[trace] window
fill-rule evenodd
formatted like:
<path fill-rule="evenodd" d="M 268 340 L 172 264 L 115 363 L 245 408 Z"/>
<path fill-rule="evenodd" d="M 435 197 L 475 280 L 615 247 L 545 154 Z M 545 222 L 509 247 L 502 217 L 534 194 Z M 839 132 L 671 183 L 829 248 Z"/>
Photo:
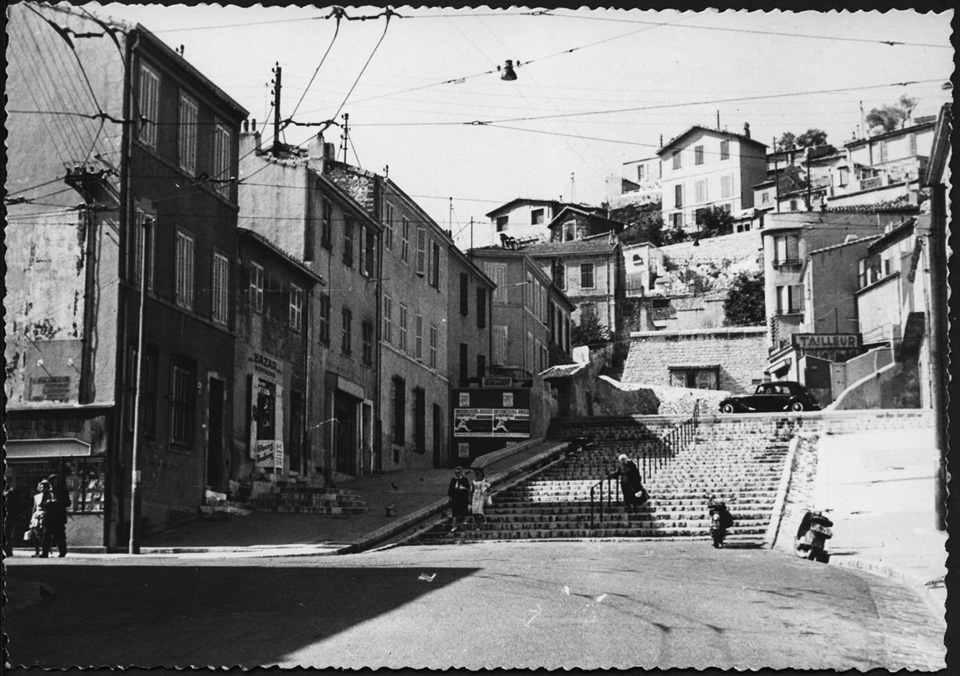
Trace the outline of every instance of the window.
<path fill-rule="evenodd" d="M 704 145 L 699 145 L 694 147 L 695 159 L 695 165 L 700 165 L 704 164 Z"/>
<path fill-rule="evenodd" d="M 730 175 L 721 176 L 721 198 L 728 198 L 733 196 L 733 174 L 728 174 Z"/>
<path fill-rule="evenodd" d="M 384 224 L 383 239 L 385 249 L 392 250 L 393 246 L 394 222 L 395 215 L 393 204 L 386 203 L 384 209 L 383 226 Z"/>
<path fill-rule="evenodd" d="M 838 170 L 838 182 L 840 187 L 844 187 L 848 185 L 849 179 L 849 169 L 846 167 L 840 167 Z"/>
<path fill-rule="evenodd" d="M 670 215 L 671 226 L 676 229 L 682 228 L 684 224 L 684 220 L 683 213 L 674 213 Z"/>
<path fill-rule="evenodd" d="M 468 315 L 469 284 L 468 282 L 469 278 L 467 273 L 460 273 L 460 314 L 464 316 Z"/>
<path fill-rule="evenodd" d="M 422 315 L 418 314 L 415 317 L 415 335 L 414 356 L 419 361 L 423 361 L 423 332 L 424 324 Z"/>
<path fill-rule="evenodd" d="M 508 224 L 509 220 L 509 216 L 507 215 L 505 216 L 501 216 L 496 218 L 496 228 L 497 232 L 505 230 Z"/>
<path fill-rule="evenodd" d="M 778 314 L 788 314 L 800 312 L 802 309 L 802 285 L 777 286 L 777 306 Z"/>
<path fill-rule="evenodd" d="M 459 358 L 458 362 L 459 376 L 459 382 L 461 386 L 465 386 L 469 377 L 468 370 L 468 345 L 465 343 L 459 343 Z"/>
<path fill-rule="evenodd" d="M 139 109 L 140 126 L 138 138 L 141 142 L 153 148 L 157 147 L 156 124 L 158 119 L 160 78 L 158 73 L 144 63 L 140 65 L 140 85 L 138 105 Z"/>
<path fill-rule="evenodd" d="M 791 199 L 789 203 L 790 211 L 797 211 L 798 209 L 798 201 L 795 199 Z"/>
<path fill-rule="evenodd" d="M 911 157 L 917 155 L 917 137 L 915 133 L 908 134 L 908 153 Z"/>
<path fill-rule="evenodd" d="M 366 366 L 372 366 L 373 362 L 373 323 L 369 320 L 365 319 L 362 323 L 362 363 Z"/>
<path fill-rule="evenodd" d="M 225 197 L 230 195 L 231 162 L 231 133 L 227 127 L 219 123 L 214 126 L 213 141 L 213 176 L 216 181 L 216 190 Z"/>
<path fill-rule="evenodd" d="M 226 257 L 218 253 L 213 254 L 213 287 L 211 316 L 213 321 L 226 326 L 229 320 L 229 262 Z"/>
<path fill-rule="evenodd" d="M 720 159 L 721 161 L 730 159 L 730 144 L 729 140 L 722 140 L 720 144 Z"/>
<path fill-rule="evenodd" d="M 884 163 L 888 161 L 888 142 L 885 140 L 879 142 L 879 159 L 880 163 Z"/>
<path fill-rule="evenodd" d="M 321 245 L 328 249 L 332 249 L 332 203 L 328 200 L 323 198 L 321 208 Z"/>
<path fill-rule="evenodd" d="M 254 410 L 254 419 L 256 423 L 256 439 L 261 440 L 276 440 L 276 408 L 277 398 L 276 385 L 266 380 L 257 378 L 254 383 L 256 398 L 256 404 Z"/>
<path fill-rule="evenodd" d="M 435 288 L 439 288 L 440 276 L 440 248 L 439 244 L 435 242 L 431 242 L 431 249 L 430 280 L 430 284 Z"/>
<path fill-rule="evenodd" d="M 365 241 L 363 263 L 361 272 L 367 276 L 372 277 L 374 273 L 375 265 L 376 235 L 372 230 L 361 229 L 361 232 L 364 233 Z"/>
<path fill-rule="evenodd" d="M 429 366 L 432 368 L 437 368 L 438 342 L 438 327 L 435 325 L 431 325 L 429 336 Z"/>
<path fill-rule="evenodd" d="M 264 289 L 264 271 L 263 267 L 255 263 L 251 263 L 249 294 L 249 298 L 250 306 L 258 313 L 262 313 L 263 309 Z"/>
<path fill-rule="evenodd" d="M 405 380 L 400 377 L 393 377 L 393 438 L 392 440 L 394 444 L 403 445 L 405 434 Z"/>
<path fill-rule="evenodd" d="M 562 290 L 566 288 L 565 284 L 566 278 L 565 263 L 561 260 L 557 260 L 554 267 L 554 273 L 553 278 L 558 287 Z"/>
<path fill-rule="evenodd" d="M 786 235 L 784 236 L 776 236 L 774 239 L 774 264 L 800 264 L 799 243 L 799 237 L 796 235 Z"/>
<path fill-rule="evenodd" d="M 531 224 L 535 225 L 544 223 L 544 209 L 535 209 L 531 211 Z"/>
<path fill-rule="evenodd" d="M 352 311 L 346 307 L 342 309 L 342 323 L 341 346 L 341 351 L 343 355 L 348 356 L 352 354 Z"/>
<path fill-rule="evenodd" d="M 304 290 L 291 282 L 289 296 L 289 311 L 288 322 L 291 329 L 298 332 L 302 329 L 302 319 L 304 295 Z"/>
<path fill-rule="evenodd" d="M 590 263 L 585 263 L 580 266 L 581 277 L 580 281 L 581 288 L 594 288 L 594 264 Z"/>
<path fill-rule="evenodd" d="M 319 314 L 318 318 L 319 334 L 319 341 L 325 345 L 330 345 L 330 332 L 331 306 L 330 297 L 325 294 L 321 294 L 319 300 Z"/>
<path fill-rule="evenodd" d="M 170 402 L 171 440 L 173 444 L 189 447 L 193 446 L 194 428 L 194 420 L 196 385 L 191 366 L 184 361 L 175 361 L 172 366 L 171 398 Z"/>
<path fill-rule="evenodd" d="M 672 152 L 672 166 L 673 170 L 678 170 L 682 168 L 681 161 L 681 150 L 676 150 Z"/>
<path fill-rule="evenodd" d="M 417 249 L 416 256 L 416 272 L 420 275 L 424 275 L 426 271 L 427 261 L 427 244 L 426 229 L 423 227 L 417 227 L 417 238 L 416 245 Z"/>
<path fill-rule="evenodd" d="M 476 322 L 478 328 L 485 328 L 486 324 L 487 309 L 486 306 L 487 295 L 485 289 L 478 286 L 476 296 L 477 296 L 476 311 Z"/>
<path fill-rule="evenodd" d="M 400 304 L 399 309 L 399 344 L 398 346 L 400 350 L 406 352 L 407 350 L 407 306 L 403 304 Z"/>
<path fill-rule="evenodd" d="M 702 203 L 707 201 L 707 183 L 706 179 L 695 181 L 695 203 Z"/>
<path fill-rule="evenodd" d="M 698 369 L 696 368 L 684 368 L 674 367 L 669 369 L 671 386 L 692 389 L 719 389 L 719 370 L 715 368 Z"/>
<path fill-rule="evenodd" d="M 393 326 L 392 313 L 392 296 L 385 294 L 383 301 L 383 311 L 382 309 L 384 323 L 383 330 L 383 340 L 388 343 L 392 343 L 392 330 Z"/>
<path fill-rule="evenodd" d="M 535 292 L 532 272 L 526 272 L 526 282 L 523 288 L 523 304 L 525 308 L 529 308 L 532 310 L 534 306 L 534 302 Z"/>
<path fill-rule="evenodd" d="M 346 265 L 352 267 L 354 260 L 354 222 L 348 218 L 344 220 L 344 239 L 343 260 Z"/>
<path fill-rule="evenodd" d="M 147 289 L 152 292 L 154 277 L 153 271 L 155 218 L 137 210 L 136 216 L 136 227 L 132 240 L 133 246 L 132 265 L 133 269 L 132 273 L 134 284 L 139 286 L 142 279 L 142 267 L 146 257 L 147 271 Z M 146 255 L 144 258 L 144 246 L 145 242 L 147 247 Z"/>
<path fill-rule="evenodd" d="M 476 359 L 477 375 L 478 378 L 482 378 L 486 376 L 486 355 L 478 354 Z"/>
<path fill-rule="evenodd" d="M 405 216 L 401 218 L 401 261 L 405 263 L 409 263 L 409 245 L 410 229 L 409 222 Z"/>
<path fill-rule="evenodd" d="M 596 303 L 582 303 L 579 305 L 580 313 L 580 324 L 583 325 L 586 321 L 596 319 L 597 317 Z"/>
<path fill-rule="evenodd" d="M 683 204 L 683 184 L 677 184 L 674 186 L 675 198 L 675 208 L 682 208 Z"/>
<path fill-rule="evenodd" d="M 639 182 L 644 181 L 645 177 L 645 166 L 640 164 L 637 168 L 637 178 Z"/>
<path fill-rule="evenodd" d="M 765 191 L 761 193 L 761 203 L 764 204 L 768 204 L 770 201 L 770 195 L 769 191 Z"/>
<path fill-rule="evenodd" d="M 506 272 L 507 265 L 504 263 L 498 263 L 484 262 L 484 271 L 489 278 L 496 284 L 493 294 L 493 304 L 507 303 Z"/>
<path fill-rule="evenodd" d="M 192 309 L 194 296 L 194 239 L 182 232 L 178 231 L 176 243 L 176 281 L 175 292 L 177 305 L 186 309 Z"/>
<path fill-rule="evenodd" d="M 195 175 L 196 171 L 198 105 L 191 97 L 181 92 L 179 101 L 178 126 L 178 163 L 180 168 L 190 175 Z"/>
<path fill-rule="evenodd" d="M 508 332 L 508 326 L 492 326 L 493 340 L 493 363 L 497 365 L 505 365 L 507 360 Z"/>
<path fill-rule="evenodd" d="M 526 340 L 524 344 L 524 370 L 530 373 L 535 372 L 535 364 L 534 359 L 535 357 L 533 337 L 531 332 L 527 332 Z"/>

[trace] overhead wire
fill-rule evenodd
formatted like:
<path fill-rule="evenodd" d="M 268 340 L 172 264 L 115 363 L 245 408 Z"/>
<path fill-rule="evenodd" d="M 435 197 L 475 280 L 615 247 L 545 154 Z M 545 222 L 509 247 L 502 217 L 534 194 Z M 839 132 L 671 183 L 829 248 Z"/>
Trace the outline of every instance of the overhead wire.
<path fill-rule="evenodd" d="M 313 83 L 322 66 L 330 52 L 336 40 L 340 30 L 341 20 L 345 14 L 345 10 L 341 7 L 334 7 L 330 16 L 336 16 L 336 25 L 334 34 L 328 46 L 303 92 L 300 98 L 289 117 L 284 126 L 286 126 L 296 113 Z"/>

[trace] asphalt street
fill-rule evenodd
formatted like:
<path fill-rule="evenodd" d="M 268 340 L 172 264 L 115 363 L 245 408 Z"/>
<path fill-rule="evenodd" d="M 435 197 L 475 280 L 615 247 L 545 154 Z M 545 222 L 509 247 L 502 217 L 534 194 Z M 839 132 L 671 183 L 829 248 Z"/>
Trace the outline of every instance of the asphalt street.
<path fill-rule="evenodd" d="M 355 555 L 265 559 L 166 559 L 147 557 L 104 560 L 8 559 L 6 575 L 10 595 L 5 620 L 9 664 L 16 666 L 269 666 L 425 668 L 557 668 L 890 669 L 936 670 L 944 667 L 943 625 L 913 590 L 880 576 L 801 560 L 784 553 L 758 549 L 714 549 L 705 543 L 540 542 L 392 548 Z"/>

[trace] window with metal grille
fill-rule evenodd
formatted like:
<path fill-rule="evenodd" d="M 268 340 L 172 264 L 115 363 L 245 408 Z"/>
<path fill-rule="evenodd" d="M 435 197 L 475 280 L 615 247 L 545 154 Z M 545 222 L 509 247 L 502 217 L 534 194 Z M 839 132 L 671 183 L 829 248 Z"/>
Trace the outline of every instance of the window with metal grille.
<path fill-rule="evenodd" d="M 393 341 L 392 331 L 393 327 L 392 308 L 392 297 L 385 293 L 383 300 L 383 305 L 382 312 L 384 324 L 383 325 L 383 340 L 389 344 Z"/>
<path fill-rule="evenodd" d="M 250 306 L 256 313 L 263 313 L 264 287 L 264 271 L 263 267 L 256 263 L 251 263 L 249 291 L 249 302 Z"/>
<path fill-rule="evenodd" d="M 351 310 L 347 308 L 342 308 L 342 324 L 341 347 L 341 351 L 343 355 L 348 356 L 352 355 L 352 314 Z"/>
<path fill-rule="evenodd" d="M 175 292 L 177 305 L 186 309 L 192 309 L 194 300 L 194 242 L 193 238 L 178 230 L 176 244 L 176 277 Z"/>
<path fill-rule="evenodd" d="M 289 307 L 288 322 L 291 329 L 298 332 L 301 330 L 302 324 L 303 305 L 304 295 L 304 290 L 291 282 L 290 286 L 289 297 L 290 302 Z"/>
<path fill-rule="evenodd" d="M 156 130 L 158 118 L 160 78 L 159 74 L 149 66 L 145 64 L 140 64 L 140 85 L 138 101 L 140 125 L 138 137 L 141 142 L 153 148 L 157 146 Z"/>
<path fill-rule="evenodd" d="M 372 366 L 373 362 L 373 323 L 369 320 L 364 319 L 362 323 L 362 363 L 367 366 Z"/>
<path fill-rule="evenodd" d="M 213 138 L 213 175 L 217 182 L 215 186 L 217 191 L 226 198 L 230 196 L 230 185 L 229 181 L 233 172 L 231 165 L 232 135 L 230 131 L 225 125 L 218 123 L 214 125 Z"/>
<path fill-rule="evenodd" d="M 325 294 L 321 294 L 319 298 L 319 311 L 318 315 L 319 341 L 326 346 L 330 344 L 331 301 L 329 296 Z"/>
<path fill-rule="evenodd" d="M 178 163 L 181 169 L 190 175 L 194 175 L 196 171 L 198 108 L 196 101 L 181 91 L 180 95 L 178 117 Z"/>
<path fill-rule="evenodd" d="M 172 367 L 172 378 L 170 408 L 171 434 L 171 442 L 177 445 L 189 447 L 193 446 L 196 386 L 192 368 L 185 362 L 175 362 Z"/>
<path fill-rule="evenodd" d="M 227 258 L 221 254 L 214 252 L 213 257 L 213 287 L 211 317 L 213 321 L 226 326 L 229 320 L 229 263 Z"/>

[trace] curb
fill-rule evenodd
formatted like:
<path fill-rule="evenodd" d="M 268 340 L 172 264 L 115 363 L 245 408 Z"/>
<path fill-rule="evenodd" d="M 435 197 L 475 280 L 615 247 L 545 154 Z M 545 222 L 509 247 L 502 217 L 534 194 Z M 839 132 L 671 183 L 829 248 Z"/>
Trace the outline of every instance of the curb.
<path fill-rule="evenodd" d="M 928 587 L 929 581 L 922 580 L 915 574 L 896 567 L 880 563 L 876 561 L 855 556 L 831 553 L 829 565 L 865 572 L 897 581 L 916 590 L 926 603 L 938 620 L 946 625 L 945 615 L 946 611 L 945 605 L 947 594 L 946 587 Z"/>

